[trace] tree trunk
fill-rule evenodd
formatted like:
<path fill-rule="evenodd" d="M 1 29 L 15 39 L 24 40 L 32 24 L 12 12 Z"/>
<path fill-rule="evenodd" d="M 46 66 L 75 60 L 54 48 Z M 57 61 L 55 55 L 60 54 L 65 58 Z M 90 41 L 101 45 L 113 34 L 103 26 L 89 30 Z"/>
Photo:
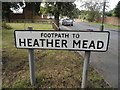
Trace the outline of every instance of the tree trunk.
<path fill-rule="evenodd" d="M 34 22 L 35 10 L 34 11 L 35 7 L 34 8 L 35 4 L 33 3 L 32 3 L 32 23 L 34 23 Z"/>
<path fill-rule="evenodd" d="M 10 24 L 10 14 L 12 13 L 9 13 L 8 17 L 8 21 Z"/>
<path fill-rule="evenodd" d="M 59 28 L 59 14 L 60 16 L 59 9 L 60 11 L 59 6 L 60 8 L 59 2 L 56 2 L 56 7 L 57 9 L 55 13 L 55 23 Z"/>
<path fill-rule="evenodd" d="M 59 13 L 56 12 L 55 17 L 55 23 L 59 28 Z"/>

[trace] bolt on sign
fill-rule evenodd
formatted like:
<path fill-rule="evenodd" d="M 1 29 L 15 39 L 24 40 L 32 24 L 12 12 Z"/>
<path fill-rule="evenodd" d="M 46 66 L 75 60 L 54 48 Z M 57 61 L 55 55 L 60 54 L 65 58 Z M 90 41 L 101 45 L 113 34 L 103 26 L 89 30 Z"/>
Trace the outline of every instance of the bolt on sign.
<path fill-rule="evenodd" d="M 16 44 L 15 42 L 17 48 L 30 49 L 55 49 L 70 50 L 74 50 L 91 51 L 107 51 L 108 48 L 109 36 L 110 33 L 106 31 L 102 32 L 98 31 L 89 31 L 91 32 L 85 31 L 68 31 L 70 32 L 66 31 L 44 31 L 36 30 L 28 31 L 30 30 L 25 31 L 21 30 L 15 30 L 14 35 L 15 33 L 15 40 Z"/>

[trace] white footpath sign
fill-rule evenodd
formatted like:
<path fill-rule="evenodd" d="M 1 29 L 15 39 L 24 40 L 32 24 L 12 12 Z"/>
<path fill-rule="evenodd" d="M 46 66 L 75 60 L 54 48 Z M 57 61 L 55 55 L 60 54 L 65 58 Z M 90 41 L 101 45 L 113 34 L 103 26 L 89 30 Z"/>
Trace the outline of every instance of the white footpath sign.
<path fill-rule="evenodd" d="M 105 31 L 103 32 L 95 31 L 89 32 L 81 31 L 83 32 L 79 31 L 44 31 L 36 30 L 30 31 L 32 30 L 28 31 L 24 30 L 26 31 L 21 30 L 17 30 L 13 33 L 15 34 L 15 38 L 16 46 L 17 48 L 30 49 L 30 48 L 37 49 L 56 49 L 71 50 L 75 50 L 92 51 L 107 51 L 108 47 L 109 37 L 109 32 Z"/>

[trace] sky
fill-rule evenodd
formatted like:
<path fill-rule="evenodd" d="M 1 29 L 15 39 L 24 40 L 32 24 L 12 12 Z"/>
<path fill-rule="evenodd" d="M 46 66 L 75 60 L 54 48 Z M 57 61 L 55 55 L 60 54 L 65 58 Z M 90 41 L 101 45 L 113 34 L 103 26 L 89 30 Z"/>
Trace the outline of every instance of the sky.
<path fill-rule="evenodd" d="M 110 4 L 111 11 L 113 9 L 114 9 L 120 0 L 109 0 Z"/>
<path fill-rule="evenodd" d="M 113 0 L 108 0 L 109 3 L 106 3 L 109 5 L 109 9 L 106 10 L 108 11 L 113 10 L 116 6 L 118 3 L 118 1 L 120 1 L 120 0 Z M 79 10 L 85 9 L 81 7 L 82 3 L 80 1 L 82 0 L 76 0 L 75 3 L 77 6 L 77 8 L 81 9 Z M 19 13 L 23 11 L 21 7 L 17 12 L 15 10 L 14 13 Z"/>
<path fill-rule="evenodd" d="M 113 0 L 108 0 L 109 3 L 106 3 L 110 6 L 109 7 L 108 11 L 113 10 L 116 6 L 118 3 L 118 1 L 120 1 L 120 0 Z M 75 4 L 77 5 L 77 9 L 78 7 L 80 10 L 84 9 L 80 7 L 82 4 L 80 0 L 76 0 Z M 85 0 L 87 1 L 89 0 Z"/>

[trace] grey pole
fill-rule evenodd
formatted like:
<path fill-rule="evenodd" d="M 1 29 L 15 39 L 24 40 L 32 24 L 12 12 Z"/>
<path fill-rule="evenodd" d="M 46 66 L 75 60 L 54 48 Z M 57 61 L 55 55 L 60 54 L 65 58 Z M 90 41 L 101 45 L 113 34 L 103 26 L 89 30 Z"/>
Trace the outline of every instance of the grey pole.
<path fill-rule="evenodd" d="M 104 16 L 105 12 L 106 0 L 104 0 L 103 6 L 102 19 L 101 23 L 102 23 L 100 30 L 103 31 L 104 29 Z"/>
<path fill-rule="evenodd" d="M 86 88 L 87 86 L 87 76 L 89 64 L 90 56 L 90 51 L 85 51 L 84 64 L 83 68 L 82 81 L 81 88 Z"/>
<path fill-rule="evenodd" d="M 32 49 L 28 49 L 29 62 L 30 74 L 30 81 L 32 86 L 34 86 L 36 81 L 35 78 L 35 71 L 34 58 L 34 50 Z M 28 30 L 33 30 L 33 28 L 32 27 L 28 27 Z"/>

